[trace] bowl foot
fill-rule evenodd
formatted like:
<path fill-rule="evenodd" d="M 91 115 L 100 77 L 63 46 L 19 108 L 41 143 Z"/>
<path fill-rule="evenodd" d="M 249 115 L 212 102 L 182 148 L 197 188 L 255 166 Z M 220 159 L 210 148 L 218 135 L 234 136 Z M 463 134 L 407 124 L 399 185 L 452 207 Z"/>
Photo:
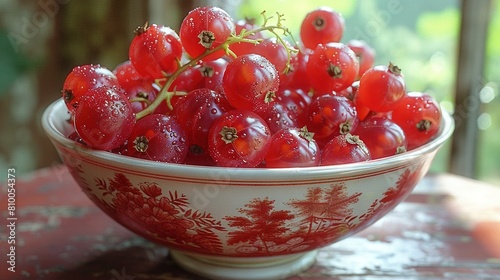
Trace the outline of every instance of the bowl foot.
<path fill-rule="evenodd" d="M 262 258 L 262 261 L 254 261 L 248 262 L 242 261 L 234 262 L 235 258 L 227 258 L 227 263 L 224 258 L 207 258 L 185 254 L 171 249 L 171 255 L 173 259 L 179 266 L 188 271 L 197 275 L 211 279 L 226 280 L 250 280 L 255 279 L 264 280 L 283 279 L 296 274 L 310 267 L 315 262 L 317 251 L 308 252 L 306 253 L 283 257 Z"/>

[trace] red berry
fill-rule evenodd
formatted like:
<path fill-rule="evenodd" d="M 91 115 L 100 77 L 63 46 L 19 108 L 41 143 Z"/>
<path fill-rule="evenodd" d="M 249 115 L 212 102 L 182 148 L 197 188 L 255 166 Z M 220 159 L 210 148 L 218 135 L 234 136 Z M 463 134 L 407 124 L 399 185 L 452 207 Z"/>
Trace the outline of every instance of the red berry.
<path fill-rule="evenodd" d="M 322 94 L 334 91 L 340 91 L 351 85 L 355 80 L 357 76 L 359 67 L 358 61 L 353 51 L 348 47 L 341 43 L 330 43 L 326 44 L 319 44 L 310 55 L 307 64 L 307 77 L 312 87 L 318 92 Z"/>
<path fill-rule="evenodd" d="M 308 93 L 300 89 L 294 89 L 282 88 L 277 92 L 275 102 L 279 103 L 288 109 L 289 113 L 294 115 L 293 119 L 296 119 L 297 123 L 297 127 L 302 127 L 306 125 L 306 112 L 309 105 L 311 104 L 312 100 Z"/>
<path fill-rule="evenodd" d="M 88 145 L 93 148 L 104 150 L 111 150 L 116 148 L 123 144 L 130 134 L 136 121 L 131 106 L 123 92 L 119 88 L 102 86 L 91 90 L 81 98 L 79 105 L 75 112 L 74 119 L 74 123 L 75 129 L 82 140 Z"/>
<path fill-rule="evenodd" d="M 217 165 L 228 167 L 255 167 L 263 161 L 269 149 L 269 142 L 271 138 L 271 133 L 267 125 L 263 119 L 253 112 L 244 110 L 235 109 L 226 113 L 212 123 L 209 133 L 209 153 Z"/>
<path fill-rule="evenodd" d="M 214 120 L 218 118 L 226 112 L 232 109 L 224 96 L 216 92 L 206 88 L 201 88 L 193 91 L 178 100 L 174 108 L 173 115 L 177 117 L 181 125 L 186 132 L 187 138 L 190 144 L 190 152 L 195 153 L 199 156 L 203 153 L 208 155 L 208 131 Z"/>
<path fill-rule="evenodd" d="M 162 162 L 181 163 L 184 161 L 188 150 L 188 142 L 184 131 L 178 121 L 174 117 L 157 114 L 153 114 L 141 118 L 134 127 L 128 139 L 126 152 L 128 156 Z"/>
<path fill-rule="evenodd" d="M 72 70 L 67 76 L 63 85 L 62 95 L 69 112 L 73 114 L 78 106 L 81 97 L 85 95 L 89 91 L 102 86 L 112 87 L 114 86 L 118 87 L 119 83 L 117 77 L 108 69 L 98 64 L 90 64 L 74 67 Z"/>
<path fill-rule="evenodd" d="M 319 44 L 324 44 L 332 42 L 339 42 L 343 34 L 345 25 L 345 21 L 341 14 L 327 7 L 321 7 L 308 13 L 302 22 L 300 31 L 300 35 L 302 42 L 306 48 L 313 49 Z"/>
<path fill-rule="evenodd" d="M 369 117 L 360 123 L 354 131 L 353 134 L 358 135 L 361 140 L 365 143 L 371 155 L 372 159 L 376 159 L 395 155 L 407 151 L 406 137 L 403 130 L 398 125 L 388 118 L 374 116 L 376 117 Z"/>
<path fill-rule="evenodd" d="M 138 87 L 143 85 L 144 83 L 151 84 L 155 81 L 151 80 L 146 80 L 140 75 L 132 64 L 130 60 L 121 63 L 113 70 L 113 74 L 115 74 L 120 85 L 125 91 L 129 91 L 130 89 Z"/>
<path fill-rule="evenodd" d="M 129 57 L 132 64 L 138 73 L 144 78 L 149 80 L 161 78 L 176 71 L 179 65 L 179 62 L 182 56 L 182 45 L 176 32 L 168 27 L 153 24 L 145 27 L 140 27 L 136 30 L 136 34 L 129 47 Z"/>
<path fill-rule="evenodd" d="M 310 90 L 311 86 L 308 79 L 307 74 L 307 63 L 309 59 L 309 56 L 312 51 L 308 49 L 304 50 L 300 50 L 294 57 L 295 63 L 294 61 L 294 66 L 293 70 L 289 76 L 285 81 L 280 81 L 280 88 L 291 88 L 300 89 L 306 92 Z"/>
<path fill-rule="evenodd" d="M 235 34 L 235 26 L 233 21 L 227 12 L 220 8 L 216 7 L 198 7 L 189 12 L 187 16 L 183 20 L 180 27 L 180 37 L 185 50 L 189 56 L 194 58 L 199 56 L 208 50 L 212 50 L 225 42 L 230 35 Z M 220 50 L 202 59 L 207 61 L 219 58 L 225 55 L 225 50 Z"/>
<path fill-rule="evenodd" d="M 382 112 L 391 111 L 394 105 L 403 98 L 406 93 L 405 81 L 401 73 L 401 69 L 391 63 L 389 66 L 385 66 L 379 65 L 366 71 L 360 80 L 358 91 L 358 97 L 361 103 L 373 111 Z"/>
<path fill-rule="evenodd" d="M 321 165 L 328 165 L 341 164 L 352 163 L 370 160 L 371 158 L 370 152 L 364 143 L 357 135 L 353 135 L 349 133 L 336 136 L 326 144 L 322 151 L 321 156 Z"/>
<path fill-rule="evenodd" d="M 178 76 L 173 82 L 170 87 L 170 91 L 180 91 L 189 92 L 201 88 L 207 88 L 215 91 L 222 92 L 222 78 L 228 63 L 224 58 L 208 61 L 201 61 L 193 67 L 189 67 Z"/>
<path fill-rule="evenodd" d="M 320 159 L 320 152 L 318 144 L 314 141 L 312 133 L 308 132 L 305 127 L 301 129 L 295 128 L 290 128 L 282 129 L 273 134 L 270 144 L 269 152 L 267 154 L 265 158 L 265 166 L 274 168 L 277 167 L 299 167 L 318 166 Z"/>
<path fill-rule="evenodd" d="M 298 119 L 296 114 L 286 107 L 280 103 L 276 102 L 272 102 L 271 104 L 262 106 L 261 108 L 257 108 L 255 112 L 265 120 L 269 127 L 272 133 L 274 133 L 281 129 L 285 128 L 289 128 L 298 127 Z"/>
<path fill-rule="evenodd" d="M 342 134 L 346 134 L 354 130 L 358 124 L 357 112 L 352 102 L 345 97 L 329 95 L 324 95 L 313 100 L 307 111 L 306 118 L 306 124 L 309 130 L 314 133 L 314 137 L 318 144 L 322 147 L 335 136 Z"/>
<path fill-rule="evenodd" d="M 251 53 L 251 51 L 255 46 L 255 44 L 250 42 L 239 42 L 230 45 L 230 50 L 238 56 Z M 256 25 L 253 20 L 238 20 L 235 24 L 235 34 L 240 35 L 243 29 L 249 31 L 255 30 L 260 27 Z M 244 38 L 255 40 L 265 39 L 261 31 L 256 33 L 250 34 Z"/>
<path fill-rule="evenodd" d="M 262 56 L 269 60 L 275 67 L 278 72 L 280 78 L 280 82 L 285 82 L 292 76 L 292 72 L 297 66 L 297 59 L 292 58 L 289 62 L 288 54 L 287 50 L 284 45 L 279 42 L 275 37 L 271 38 L 263 39 L 258 45 L 253 45 L 245 50 L 240 52 L 238 55 L 239 56 L 247 54 L 257 54 Z M 289 49 L 293 49 L 291 45 L 285 41 L 285 43 Z M 294 53 L 291 55 L 296 56 L 296 54 Z"/>
<path fill-rule="evenodd" d="M 271 62 L 261 55 L 253 54 L 239 56 L 231 61 L 227 66 L 223 76 L 223 86 L 226 97 L 230 104 L 235 108 L 253 111 L 273 101 L 276 93 L 279 87 L 279 79 L 277 70 Z"/>
<path fill-rule="evenodd" d="M 427 94 L 416 92 L 410 92 L 395 106 L 392 112 L 392 120 L 402 128 L 406 136 L 408 146 L 408 150 L 413 149 L 426 143 L 436 135 L 439 129 L 441 120 L 441 111 L 439 105 L 434 98 Z"/>
<path fill-rule="evenodd" d="M 364 41 L 358 40 L 350 40 L 346 45 L 353 50 L 357 57 L 359 62 L 359 69 L 357 79 L 359 79 L 368 69 L 372 68 L 375 61 L 375 50 Z"/>

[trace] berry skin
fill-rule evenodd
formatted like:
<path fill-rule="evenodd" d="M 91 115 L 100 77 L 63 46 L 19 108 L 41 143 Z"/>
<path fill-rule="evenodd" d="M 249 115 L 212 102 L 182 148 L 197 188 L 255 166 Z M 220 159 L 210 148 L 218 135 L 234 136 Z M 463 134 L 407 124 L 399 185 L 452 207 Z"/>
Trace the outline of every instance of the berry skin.
<path fill-rule="evenodd" d="M 265 120 L 269 127 L 272 133 L 274 133 L 281 129 L 286 128 L 292 128 L 298 126 L 298 119 L 296 114 L 289 109 L 283 105 L 277 102 L 273 102 L 268 106 L 266 105 L 261 108 L 258 108 L 255 112 Z"/>
<path fill-rule="evenodd" d="M 302 42 L 307 49 L 314 49 L 319 44 L 324 44 L 332 42 L 339 42 L 343 34 L 345 26 L 345 21 L 341 14 L 327 7 L 321 7 L 308 13 L 302 22 L 300 30 L 300 35 Z"/>
<path fill-rule="evenodd" d="M 239 109 L 254 111 L 271 102 L 274 101 L 275 95 L 279 87 L 279 78 L 278 73 L 274 65 L 267 59 L 261 55 L 253 54 L 239 56 L 231 61 L 227 66 L 223 76 L 223 88 L 227 99 L 232 106 Z"/>
<path fill-rule="evenodd" d="M 289 118 L 296 120 L 297 124 L 296 128 L 305 126 L 305 115 L 308 107 L 312 101 L 311 97 L 307 93 L 300 89 L 295 89 L 281 88 L 276 95 L 276 102 L 282 105 L 287 108 L 289 113 L 294 116 Z"/>
<path fill-rule="evenodd" d="M 257 54 L 262 56 L 269 60 L 275 67 L 278 72 L 280 78 L 280 82 L 286 82 L 292 75 L 292 69 L 294 69 L 298 66 L 297 61 L 296 55 L 294 52 L 291 59 L 289 68 L 287 68 L 288 58 L 287 50 L 284 45 L 279 42 L 275 37 L 263 39 L 258 45 L 252 45 L 245 50 L 240 50 L 238 56 L 249 54 Z M 285 42 L 290 50 L 293 47 L 285 41 Z"/>
<path fill-rule="evenodd" d="M 206 88 L 201 88 L 190 92 L 187 96 L 181 97 L 177 102 L 174 108 L 173 114 L 178 119 L 180 124 L 186 132 L 187 137 L 190 144 L 190 152 L 194 153 L 198 156 L 202 154 L 208 154 L 208 135 L 209 129 L 212 123 L 223 114 L 232 109 L 232 108 L 222 94 L 216 92 Z"/>
<path fill-rule="evenodd" d="M 265 121 L 255 113 L 250 111 L 236 109 L 226 113 L 212 123 L 210 129 L 208 142 L 210 155 L 218 166 L 233 167 L 256 167 L 263 161 L 269 149 L 269 142 L 271 138 L 271 133 Z"/>
<path fill-rule="evenodd" d="M 177 70 L 182 54 L 182 45 L 179 37 L 175 31 L 168 27 L 153 24 L 149 26 L 140 27 L 136 30 L 136 34 L 129 47 L 129 57 L 132 64 L 138 73 L 144 78 L 149 80 L 162 78 L 167 74 L 171 74 Z"/>
<path fill-rule="evenodd" d="M 246 20 L 239 20 L 235 22 L 235 34 L 238 35 L 244 30 L 249 31 L 258 29 L 260 26 L 256 25 L 254 20 L 244 19 Z M 239 42 L 231 45 L 230 49 L 238 56 L 245 54 L 251 53 L 251 51 L 255 46 L 255 44 L 250 42 Z M 245 38 L 256 40 L 264 39 L 262 32 L 254 33 L 250 34 Z"/>
<path fill-rule="evenodd" d="M 187 155 L 188 147 L 188 142 L 184 131 L 178 121 L 174 117 L 157 114 L 153 114 L 141 118 L 134 127 L 127 142 L 126 154 L 133 157 L 155 161 L 175 163 L 182 163 Z"/>
<path fill-rule="evenodd" d="M 326 144 L 322 151 L 321 156 L 321 165 L 326 165 L 343 164 L 352 163 L 370 160 L 371 158 L 370 152 L 362 140 L 357 136 L 349 133 L 336 136 Z"/>
<path fill-rule="evenodd" d="M 379 65 L 366 71 L 360 80 L 358 91 L 358 97 L 360 102 L 369 109 L 376 112 L 384 112 L 391 111 L 394 105 L 404 97 L 406 93 L 406 88 L 404 79 L 399 68 L 391 63 L 387 66 Z"/>
<path fill-rule="evenodd" d="M 441 120 L 441 111 L 439 105 L 434 98 L 427 94 L 416 92 L 410 92 L 395 106 L 392 112 L 392 120 L 402 128 L 406 136 L 408 148 L 410 150 L 422 145 L 426 143 L 436 135 L 439 129 Z"/>
<path fill-rule="evenodd" d="M 359 61 L 359 68 L 357 80 L 369 69 L 372 68 L 375 61 L 375 50 L 364 41 L 358 40 L 350 40 L 346 45 L 353 50 L 357 57 Z"/>
<path fill-rule="evenodd" d="M 123 91 L 120 88 L 104 86 L 88 91 L 81 99 L 74 115 L 74 127 L 81 139 L 90 147 L 102 150 L 110 150 L 120 147 L 129 136 L 136 122 L 135 115 Z"/>
<path fill-rule="evenodd" d="M 201 88 L 207 88 L 218 92 L 222 92 L 222 80 L 224 72 L 228 63 L 224 58 L 208 61 L 201 61 L 193 67 L 189 67 L 176 78 L 170 87 L 170 91 L 182 91 L 189 92 Z"/>
<path fill-rule="evenodd" d="M 354 130 L 358 124 L 357 112 L 352 102 L 345 97 L 329 95 L 323 95 L 313 100 L 307 111 L 306 118 L 306 124 L 310 132 L 314 132 L 314 138 L 318 143 L 322 147 L 335 136 L 342 134 L 346 134 Z"/>
<path fill-rule="evenodd" d="M 370 153 L 372 159 L 376 159 L 395 155 L 407 151 L 407 145 L 406 136 L 400 126 L 388 118 L 384 117 L 370 116 L 360 123 L 354 131 L 353 134 L 358 135 L 360 139 L 364 142 Z"/>
<path fill-rule="evenodd" d="M 319 93 L 326 93 L 334 91 L 340 91 L 351 85 L 355 80 L 358 74 L 359 64 L 354 52 L 348 47 L 341 43 L 329 43 L 325 44 L 319 44 L 310 55 L 306 66 L 307 72 L 307 77 L 312 87 Z"/>
<path fill-rule="evenodd" d="M 224 43 L 230 36 L 235 34 L 235 24 L 227 12 L 217 7 L 198 7 L 189 12 L 187 16 L 183 20 L 180 27 L 180 37 L 185 50 L 190 57 L 194 58 L 200 56 L 208 50 L 212 50 Z M 220 50 L 204 58 L 205 61 L 217 59 L 225 55 L 225 50 Z"/>
<path fill-rule="evenodd" d="M 127 91 L 134 88 L 138 87 L 143 86 L 144 83 L 151 84 L 155 82 L 151 80 L 145 80 L 137 71 L 130 60 L 127 60 L 118 65 L 113 71 L 119 83 L 120 87 Z"/>
<path fill-rule="evenodd" d="M 299 51 L 294 57 L 293 71 L 290 73 L 285 81 L 280 81 L 280 88 L 300 89 L 304 91 L 309 91 L 311 86 L 309 83 L 307 76 L 307 63 L 309 59 L 309 56 L 312 51 L 313 50 L 305 49 Z"/>
<path fill-rule="evenodd" d="M 281 129 L 273 135 L 270 144 L 269 152 L 267 154 L 265 158 L 265 166 L 270 168 L 289 167 L 299 167 L 318 166 L 320 159 L 320 152 L 318 144 L 314 141 L 312 133 L 308 132 L 305 127 L 301 129 L 293 128 Z"/>
<path fill-rule="evenodd" d="M 98 64 L 91 64 L 87 65 L 75 66 L 67 76 L 63 85 L 62 95 L 69 112 L 73 114 L 78 106 L 81 97 L 91 90 L 103 86 L 113 87 L 114 86 L 119 87 L 119 82 L 116 76 L 108 69 Z"/>

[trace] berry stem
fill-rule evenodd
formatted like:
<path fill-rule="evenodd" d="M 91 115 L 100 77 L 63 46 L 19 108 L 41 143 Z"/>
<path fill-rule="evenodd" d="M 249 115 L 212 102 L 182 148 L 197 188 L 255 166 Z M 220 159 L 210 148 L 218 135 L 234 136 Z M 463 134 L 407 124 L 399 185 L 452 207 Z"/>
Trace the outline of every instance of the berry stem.
<path fill-rule="evenodd" d="M 262 31 L 268 31 L 275 35 L 277 39 L 286 49 L 288 58 L 285 70 L 284 70 L 286 74 L 291 68 L 291 56 L 293 52 L 297 52 L 298 50 L 290 47 L 277 32 L 276 30 L 282 30 L 284 36 L 292 36 L 289 30 L 282 25 L 283 15 L 278 13 L 277 24 L 275 25 L 267 25 L 268 21 L 273 17 L 267 17 L 263 11 L 264 22 L 262 26 L 253 30 L 248 31 L 244 30 L 238 35 L 234 35 L 229 37 L 226 42 L 212 49 L 208 49 L 202 54 L 197 57 L 193 58 L 186 63 L 182 65 L 171 75 L 160 80 L 165 82 L 155 100 L 144 109 L 136 114 L 136 119 L 138 120 L 147 115 L 152 114 L 159 105 L 164 101 L 166 101 L 168 108 L 172 110 L 171 98 L 176 95 L 188 94 L 175 91 L 168 91 L 172 84 L 179 75 L 190 67 L 195 66 L 200 61 L 211 54 L 221 50 L 224 50 L 226 54 L 233 57 L 237 57 L 235 53 L 230 49 L 230 45 L 243 42 L 256 44 L 260 43 L 261 39 L 249 39 L 248 36 Z"/>

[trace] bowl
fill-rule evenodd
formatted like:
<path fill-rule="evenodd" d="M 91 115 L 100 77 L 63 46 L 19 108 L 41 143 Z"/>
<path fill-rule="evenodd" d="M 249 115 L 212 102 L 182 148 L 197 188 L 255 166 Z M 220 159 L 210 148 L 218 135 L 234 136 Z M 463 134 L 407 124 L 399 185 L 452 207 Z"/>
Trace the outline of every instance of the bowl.
<path fill-rule="evenodd" d="M 71 140 L 66 137 L 72 130 L 64 101 L 59 99 L 46 108 L 42 118 L 42 125 L 61 158 L 84 193 L 109 216 L 128 229 L 149 240 L 169 248 L 173 260 L 185 269 L 201 276 L 216 279 L 281 279 L 306 269 L 313 264 L 318 250 L 363 230 L 385 215 L 408 196 L 414 187 L 428 171 L 435 154 L 453 132 L 454 122 L 450 115 L 443 110 L 442 125 L 438 134 L 432 141 L 418 148 L 394 156 L 360 163 L 302 168 L 232 168 L 162 163 L 134 158 L 92 149 Z"/>

